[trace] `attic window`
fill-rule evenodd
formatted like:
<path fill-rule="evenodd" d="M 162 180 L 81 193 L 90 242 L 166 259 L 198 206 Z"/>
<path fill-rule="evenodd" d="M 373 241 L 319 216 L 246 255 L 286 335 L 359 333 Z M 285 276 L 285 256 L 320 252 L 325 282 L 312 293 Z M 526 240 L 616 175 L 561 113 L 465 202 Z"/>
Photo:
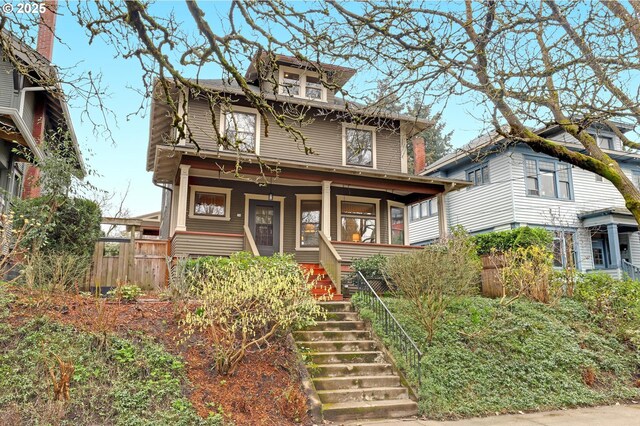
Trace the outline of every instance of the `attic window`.
<path fill-rule="evenodd" d="M 321 101 L 326 101 L 327 95 L 327 90 L 323 85 L 318 74 L 314 72 L 287 67 L 280 67 L 280 93 L 291 96 L 316 100 Z"/>

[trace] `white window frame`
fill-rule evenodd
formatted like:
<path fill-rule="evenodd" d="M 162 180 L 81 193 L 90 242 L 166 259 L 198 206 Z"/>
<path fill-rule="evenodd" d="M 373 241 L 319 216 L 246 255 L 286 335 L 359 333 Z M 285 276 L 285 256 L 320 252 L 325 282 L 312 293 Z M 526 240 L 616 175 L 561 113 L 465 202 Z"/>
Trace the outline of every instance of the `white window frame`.
<path fill-rule="evenodd" d="M 296 251 L 319 251 L 319 247 L 302 247 L 300 244 L 301 222 L 301 207 L 302 201 L 312 200 L 313 201 L 321 201 L 320 214 L 321 215 L 320 219 L 322 225 L 322 217 L 324 209 L 322 203 L 322 194 L 296 194 L 296 240 L 295 247 Z M 322 232 L 321 228 L 318 233 Z"/>
<path fill-rule="evenodd" d="M 212 187 L 208 186 L 194 185 L 190 185 L 189 199 L 189 218 L 194 219 L 214 220 L 223 221 L 230 221 L 231 188 Z M 195 212 L 195 192 L 201 192 L 208 193 L 225 195 L 225 216 L 218 216 L 196 215 Z"/>
<path fill-rule="evenodd" d="M 342 226 L 341 223 L 342 219 L 341 206 L 343 201 L 359 202 L 362 203 L 375 204 L 376 214 L 375 218 L 376 220 L 376 243 L 373 244 L 382 244 L 380 238 L 380 228 L 382 223 L 380 213 L 380 199 L 376 198 L 361 197 L 355 196 L 337 195 L 337 242 L 343 242 L 341 239 L 341 230 Z M 365 244 L 371 244 L 369 243 L 362 243 Z"/>
<path fill-rule="evenodd" d="M 322 102 L 327 102 L 327 89 L 323 84 L 321 88 L 321 99 L 313 98 L 306 97 L 306 80 L 307 76 L 315 77 L 321 79 L 320 74 L 303 68 L 297 68 L 285 66 L 279 66 L 279 94 L 299 98 Z M 284 83 L 284 72 L 290 72 L 298 74 L 300 77 L 299 84 L 300 82 L 300 95 L 292 95 L 288 93 Z"/>
<path fill-rule="evenodd" d="M 404 240 L 402 245 L 408 245 L 409 237 L 409 228 L 408 224 L 409 220 L 409 211 L 406 205 L 397 201 L 387 200 L 388 208 L 388 244 L 392 245 L 392 228 L 392 218 L 391 211 L 392 207 L 398 208 L 402 208 L 404 211 Z"/>
<path fill-rule="evenodd" d="M 248 227 L 249 225 L 249 200 L 260 200 L 265 201 L 265 200 L 278 202 L 280 205 L 280 236 L 279 240 L 280 246 L 279 253 L 282 254 L 284 253 L 284 243 L 285 217 L 284 213 L 285 199 L 287 197 L 281 196 L 272 196 L 260 194 L 255 194 L 245 193 L 244 225 Z"/>
<path fill-rule="evenodd" d="M 226 116 L 230 113 L 238 112 L 239 113 L 248 113 L 256 115 L 255 143 L 255 156 L 260 154 L 260 144 L 261 122 L 261 118 L 259 113 L 257 109 L 247 107 L 239 106 L 233 106 L 231 107 L 225 107 L 221 108 L 220 125 L 220 134 L 225 136 L 226 130 Z M 220 150 L 229 151 L 236 151 L 234 150 L 224 149 L 222 145 L 218 145 Z M 254 153 L 241 151 L 239 152 L 245 155 L 249 154 L 250 155 L 254 154 Z"/>
<path fill-rule="evenodd" d="M 375 126 L 361 125 L 356 125 L 348 123 L 342 123 L 342 165 L 348 167 L 354 167 L 371 170 L 372 169 L 377 169 L 377 157 L 376 153 L 377 149 L 376 140 L 376 133 L 377 129 Z M 364 130 L 371 131 L 372 135 L 372 165 L 370 168 L 369 166 L 357 165 L 347 163 L 347 150 L 346 131 L 347 129 Z"/>

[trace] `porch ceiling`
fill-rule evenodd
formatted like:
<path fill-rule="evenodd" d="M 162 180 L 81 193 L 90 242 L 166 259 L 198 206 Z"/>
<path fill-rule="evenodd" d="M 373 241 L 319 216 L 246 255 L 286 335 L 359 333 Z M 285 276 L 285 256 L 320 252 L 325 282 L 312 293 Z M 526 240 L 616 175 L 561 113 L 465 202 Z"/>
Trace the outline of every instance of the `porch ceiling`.
<path fill-rule="evenodd" d="M 617 207 L 595 210 L 581 213 L 577 216 L 582 220 L 583 226 L 588 227 L 592 227 L 605 226 L 610 224 L 614 224 L 638 230 L 638 224 L 630 211 L 625 208 Z"/>
<path fill-rule="evenodd" d="M 357 169 L 340 166 L 327 166 L 309 163 L 293 162 L 270 158 L 261 157 L 262 165 L 255 157 L 243 159 L 241 174 L 255 176 L 263 175 L 268 178 L 274 178 L 273 184 L 277 184 L 277 179 L 311 182 L 331 181 L 335 185 L 390 191 L 405 197 L 407 202 L 412 202 L 445 192 L 466 187 L 471 183 L 464 181 L 420 176 L 376 170 Z M 197 169 L 233 174 L 236 166 L 236 154 L 214 151 L 194 153 L 191 148 L 181 147 L 157 146 L 156 163 L 154 169 L 154 181 L 160 183 L 173 182 L 179 164 L 188 164 Z M 273 171 L 265 169 L 264 164 L 278 170 L 277 174 Z"/>

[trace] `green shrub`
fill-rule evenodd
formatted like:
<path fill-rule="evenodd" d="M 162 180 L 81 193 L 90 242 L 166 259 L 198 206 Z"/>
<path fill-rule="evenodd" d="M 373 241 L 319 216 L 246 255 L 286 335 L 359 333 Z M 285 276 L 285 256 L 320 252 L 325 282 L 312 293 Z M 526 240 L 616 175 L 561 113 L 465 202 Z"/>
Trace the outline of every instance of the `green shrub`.
<path fill-rule="evenodd" d="M 524 248 L 536 245 L 550 248 L 553 241 L 553 235 L 547 230 L 543 228 L 521 227 L 512 230 L 491 232 L 478 235 L 473 238 L 475 244 L 479 255 L 491 254 L 493 251 L 502 252 L 519 248 Z"/>
<path fill-rule="evenodd" d="M 270 257 L 253 257 L 245 253 L 237 253 L 228 258 L 203 258 L 191 262 L 192 269 L 186 275 L 193 284 L 193 296 L 199 300 L 198 306 L 188 306 L 183 325 L 187 336 L 199 330 L 210 336 L 216 354 L 215 365 L 218 374 L 232 374 L 248 349 L 262 349 L 276 333 L 313 324 L 316 318 L 322 314 L 321 308 L 312 297 L 311 289 L 315 283 L 308 281 L 308 274 L 304 273 L 291 255 L 277 255 Z"/>
<path fill-rule="evenodd" d="M 475 251 L 475 247 L 470 237 L 461 230 L 457 230 L 447 239 L 411 253 L 399 255 L 389 258 L 384 272 L 393 282 L 399 294 L 408 301 L 415 313 L 418 320 L 426 331 L 428 342 L 432 340 L 437 322 L 440 320 L 445 310 L 455 297 L 476 293 L 478 286 L 481 266 Z"/>
<path fill-rule="evenodd" d="M 367 258 L 359 258 L 352 261 L 351 267 L 355 272 L 360 272 L 367 278 L 378 278 L 383 276 L 383 272 L 389 258 L 381 254 L 376 254 L 372 256 Z"/>
<path fill-rule="evenodd" d="M 20 227 L 25 220 L 42 224 L 21 243 L 33 250 L 40 250 L 46 253 L 65 253 L 80 256 L 92 256 L 95 245 L 100 235 L 101 210 L 95 202 L 82 198 L 73 198 L 45 196 L 26 200 L 17 200 L 15 205 L 16 221 L 16 226 Z"/>
<path fill-rule="evenodd" d="M 602 272 L 580 274 L 576 286 L 574 297 L 585 304 L 601 323 L 624 338 L 632 342 L 635 346 L 640 347 L 640 282 L 627 278 L 623 280 L 618 280 Z"/>
<path fill-rule="evenodd" d="M 143 294 L 142 289 L 138 286 L 134 284 L 123 284 L 125 285 L 120 285 L 113 289 L 107 292 L 107 296 L 112 297 L 118 300 L 126 302 L 133 302 L 137 300 L 139 296 Z"/>

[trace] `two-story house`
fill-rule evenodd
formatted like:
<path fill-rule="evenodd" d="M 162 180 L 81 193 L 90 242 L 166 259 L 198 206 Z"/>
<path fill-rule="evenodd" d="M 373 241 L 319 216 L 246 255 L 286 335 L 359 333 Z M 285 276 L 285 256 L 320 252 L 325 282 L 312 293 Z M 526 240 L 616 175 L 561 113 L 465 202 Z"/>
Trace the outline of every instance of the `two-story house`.
<path fill-rule="evenodd" d="M 47 21 L 41 25 L 38 35 L 38 47 L 34 49 L 28 46 L 13 35 L 6 32 L 2 33 L 0 48 L 0 211 L 4 211 L 11 197 L 21 197 L 28 198 L 40 195 L 38 185 L 39 169 L 27 161 L 32 159 L 41 160 L 48 154 L 41 144 L 49 131 L 67 135 L 72 145 L 66 153 L 72 156 L 77 163 L 78 175 L 83 176 L 85 172 L 84 165 L 65 98 L 58 80 L 55 67 L 50 63 L 54 39 L 53 32 L 55 20 L 55 11 L 47 10 L 42 19 Z"/>
<path fill-rule="evenodd" d="M 165 104 L 155 96 L 152 107 L 147 169 L 153 172 L 153 183 L 167 186 L 163 193 L 161 236 L 169 238 L 172 256 L 228 255 L 244 249 L 258 255 L 292 253 L 299 263 L 323 265 L 335 283 L 343 267 L 354 258 L 410 250 L 407 205 L 419 200 L 430 198 L 445 191 L 464 187 L 468 183 L 445 178 L 408 174 L 406 140 L 431 124 L 411 117 L 377 111 L 355 121 L 344 102 L 329 87 L 343 84 L 356 73 L 352 69 L 322 64 L 333 84 L 324 84 L 312 67 L 286 56 L 277 56 L 278 69 L 274 78 L 261 79 L 256 72 L 256 63 L 251 64 L 246 74 L 252 89 L 277 108 L 287 105 L 305 106 L 306 115 L 313 118 L 299 128 L 317 154 L 307 155 L 289 135 L 272 120 L 266 137 L 265 124 L 256 110 L 250 107 L 239 87 L 224 80 L 198 80 L 202 84 L 234 98 L 232 105 L 216 106 L 213 112 L 225 136 L 241 141 L 241 177 L 234 174 L 238 152 L 223 149 L 213 128 L 208 100 L 190 95 L 187 104 L 192 136 L 201 150 L 181 139 L 175 145 L 168 143 L 176 138 Z M 273 81 L 279 81 L 279 89 L 274 90 Z"/>
<path fill-rule="evenodd" d="M 555 266 L 566 266 L 570 259 L 580 271 L 599 269 L 620 277 L 622 270 L 632 271 L 632 265 L 640 266 L 640 240 L 637 223 L 625 206 L 623 198 L 610 182 L 595 174 L 559 161 L 549 156 L 537 153 L 524 144 L 508 144 L 499 136 L 494 134 L 479 138 L 457 151 L 429 165 L 422 174 L 426 176 L 468 180 L 473 186 L 445 196 L 446 218 L 449 226 L 461 225 L 472 234 L 529 226 L 545 227 L 555 233 Z M 438 209 L 433 199 L 411 205 L 410 216 L 410 238 L 412 244 L 422 245 L 439 238 L 440 232 L 435 214 Z M 626 174 L 640 186 L 640 154 L 624 151 L 620 139 L 605 126 L 594 126 L 590 131 L 604 150 L 620 163 Z M 571 136 L 557 127 L 551 127 L 539 131 L 544 136 L 564 144 L 572 150 L 584 151 L 584 147 Z M 620 125 L 625 132 L 632 129 Z"/>

